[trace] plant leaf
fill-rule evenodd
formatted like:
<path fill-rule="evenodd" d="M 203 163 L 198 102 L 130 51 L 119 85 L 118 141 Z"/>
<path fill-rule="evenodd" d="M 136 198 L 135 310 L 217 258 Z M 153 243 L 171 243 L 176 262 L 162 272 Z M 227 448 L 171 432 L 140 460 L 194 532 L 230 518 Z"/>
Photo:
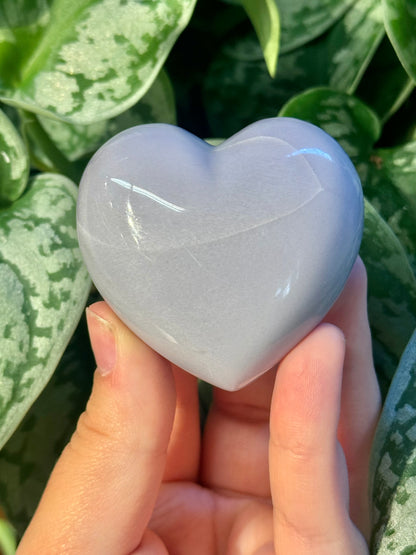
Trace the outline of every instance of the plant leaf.
<path fill-rule="evenodd" d="M 264 57 L 270 76 L 274 77 L 276 73 L 280 39 L 280 22 L 278 6 L 276 0 L 241 0 L 242 4 L 248 15 L 253 25 L 263 51 Z"/>
<path fill-rule="evenodd" d="M 365 201 L 365 218 L 363 238 L 360 253 L 366 266 L 368 277 L 368 309 L 373 341 L 373 348 L 376 368 L 383 394 L 386 393 L 401 356 L 410 337 L 416 326 L 416 280 L 401 244 L 391 229 L 370 203 Z"/>
<path fill-rule="evenodd" d="M 353 4 L 354 0 L 322 0 L 318 2 L 311 2 L 307 0 L 279 0 L 278 4 L 280 13 L 281 25 L 281 52 L 287 52 L 303 45 L 320 36 L 327 30 L 345 13 L 349 6 Z"/>
<path fill-rule="evenodd" d="M 350 92 L 355 89 L 384 33 L 383 26 L 379 16 L 379 7 L 378 0 L 359 0 L 326 34 L 307 44 L 289 52 L 285 49 L 284 36 L 281 40 L 278 69 L 275 78 L 271 79 L 263 59 L 262 53 L 253 34 L 248 34 L 242 37 L 228 41 L 214 58 L 207 72 L 204 84 L 204 100 L 212 136 L 229 136 L 253 121 L 267 117 L 272 117 L 294 96 L 310 88 L 328 86 L 341 92 Z"/>
<path fill-rule="evenodd" d="M 416 165 L 416 140 L 390 149 L 379 149 L 374 151 L 371 157 L 363 183 L 365 194 L 372 204 L 389 225 L 399 239 L 406 253 L 416 276 L 416 189 L 415 185 Z"/>
<path fill-rule="evenodd" d="M 2 0 L 0 4 L 0 91 L 4 87 L 12 86 L 18 70 L 27 60 L 41 39 L 50 18 L 50 0 Z"/>
<path fill-rule="evenodd" d="M 0 109 L 0 206 L 6 206 L 18 199 L 21 195 L 26 187 L 29 173 L 29 158 L 24 144 L 20 136 L 12 123 Z"/>
<path fill-rule="evenodd" d="M 411 93 L 415 86 L 414 82 L 408 75 L 401 64 L 388 38 L 385 35 L 363 76 L 356 91 L 356 95 L 369 105 L 378 114 L 383 124 L 399 109 Z"/>
<path fill-rule="evenodd" d="M 62 450 L 71 437 L 80 414 L 84 409 L 91 390 L 94 364 L 84 315 L 80 323 L 52 377 L 19 426 L 0 452 L 0 497 L 9 517 L 20 537 L 30 522 L 53 467 Z"/>
<path fill-rule="evenodd" d="M 379 0 L 357 0 L 328 33 L 328 63 L 329 85 L 338 90 L 350 93 L 354 92 L 363 74 L 385 34 L 382 9 Z"/>
<path fill-rule="evenodd" d="M 7 521 L 0 517 L 0 552 L 3 555 L 14 555 L 16 550 L 16 546 L 15 533 L 13 527 Z"/>
<path fill-rule="evenodd" d="M 212 136 L 228 137 L 250 123 L 259 119 L 275 116 L 281 106 L 294 95 L 299 93 L 306 87 L 318 86 L 327 82 L 325 62 L 320 43 L 309 45 L 279 57 L 278 71 L 274 80 L 270 77 L 257 39 L 253 32 L 243 37 L 230 41 L 224 45 L 209 67 L 204 81 L 204 102 Z M 315 60 L 324 61 L 317 64 Z"/>
<path fill-rule="evenodd" d="M 373 522 L 373 553 L 380 555 L 390 553 L 415 553 L 416 547 L 415 519 L 416 505 L 416 400 L 415 396 L 416 384 L 416 331 L 411 338 L 402 357 L 385 402 L 374 440 L 371 461 L 371 482 Z"/>
<path fill-rule="evenodd" d="M 380 122 L 374 112 L 358 99 L 352 96 L 327 88 L 322 87 L 308 90 L 293 98 L 280 110 L 279 116 L 292 117 L 308 121 L 320 127 L 337 140 L 354 162 L 362 160 L 368 160 L 371 151 L 381 132 Z"/>
<path fill-rule="evenodd" d="M 87 125 L 71 124 L 54 119 L 38 116 L 39 122 L 56 146 L 65 156 L 69 161 L 74 161 L 97 150 L 105 141 L 119 132 L 130 127 L 147 123 L 176 123 L 175 102 L 172 86 L 166 73 L 162 70 L 146 94 L 133 107 L 112 119 L 98 122 Z M 53 161 L 43 157 L 43 163 L 53 168 Z M 34 146 L 39 144 L 34 136 Z"/>
<path fill-rule="evenodd" d="M 146 92 L 161 68 L 175 41 L 190 19 L 196 0 L 160 0 L 156 2 L 127 0 L 53 0 L 48 23 L 44 29 L 41 37 L 32 48 L 30 56 L 15 65 L 15 70 L 8 83 L 4 83 L 0 93 L 4 102 L 45 115 L 54 115 L 71 123 L 87 124 L 116 116 L 135 104 Z M 16 29 L 8 27 L 7 31 L 14 33 Z"/>
<path fill-rule="evenodd" d="M 416 82 L 416 36 L 415 32 L 416 26 L 416 10 L 413 0 L 382 0 L 382 4 L 384 12 L 384 20 L 387 33 L 400 61 L 410 77 Z"/>
<path fill-rule="evenodd" d="M 0 447 L 8 439 L 51 376 L 72 334 L 82 312 L 90 285 L 90 281 L 78 247 L 75 218 L 77 188 L 67 178 L 54 174 L 40 174 L 34 179 L 26 193 L 10 207 L 0 212 L 0 281 L 2 285 L 2 294 L 0 298 L 0 379 L 2 386 L 0 393 Z"/>

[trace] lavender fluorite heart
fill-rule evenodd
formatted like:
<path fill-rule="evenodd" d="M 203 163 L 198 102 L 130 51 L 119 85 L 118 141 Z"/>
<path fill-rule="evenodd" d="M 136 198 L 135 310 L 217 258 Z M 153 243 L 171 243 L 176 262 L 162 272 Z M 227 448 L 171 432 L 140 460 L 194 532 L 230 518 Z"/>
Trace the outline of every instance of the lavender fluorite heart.
<path fill-rule="evenodd" d="M 124 131 L 107 142 L 92 158 L 81 181 L 78 205 L 78 234 L 83 256 L 96 287 L 124 322 L 147 343 L 166 358 L 198 377 L 224 389 L 233 390 L 240 388 L 273 366 L 323 318 L 341 291 L 358 253 L 363 227 L 363 202 L 361 185 L 352 163 L 338 144 L 318 127 L 292 118 L 273 118 L 252 124 L 217 147 L 213 147 L 180 128 L 162 124 L 143 125 Z"/>

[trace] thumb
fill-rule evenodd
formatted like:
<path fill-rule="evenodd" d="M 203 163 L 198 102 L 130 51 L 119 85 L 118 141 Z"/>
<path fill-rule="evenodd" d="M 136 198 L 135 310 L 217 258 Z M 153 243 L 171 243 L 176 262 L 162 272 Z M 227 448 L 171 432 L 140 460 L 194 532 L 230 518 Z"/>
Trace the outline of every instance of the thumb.
<path fill-rule="evenodd" d="M 85 411 L 80 418 L 75 433 L 56 464 L 35 515 L 22 540 L 18 550 L 19 555 L 38 553 L 59 554 L 96 554 L 131 553 L 140 544 L 154 505 L 164 471 L 166 454 L 175 410 L 175 389 L 170 364 L 154 352 L 131 332 L 115 315 L 103 301 L 86 309 L 91 341 L 97 364 L 92 393 Z"/>

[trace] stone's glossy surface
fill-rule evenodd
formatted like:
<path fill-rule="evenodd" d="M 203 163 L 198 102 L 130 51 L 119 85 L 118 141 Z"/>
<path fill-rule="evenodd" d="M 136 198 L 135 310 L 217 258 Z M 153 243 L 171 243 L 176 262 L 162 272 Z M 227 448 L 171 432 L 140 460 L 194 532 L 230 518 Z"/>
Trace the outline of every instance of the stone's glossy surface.
<path fill-rule="evenodd" d="M 215 148 L 183 130 L 164 124 L 143 125 L 123 132 L 109 141 L 94 155 L 82 178 L 78 202 L 78 235 L 85 262 L 99 291 L 125 323 L 147 343 L 169 360 L 200 378 L 224 389 L 238 389 L 273 366 L 323 318 L 341 291 L 359 250 L 363 221 L 363 201 L 360 181 L 350 160 L 338 144 L 324 132 L 310 124 L 289 118 L 259 120 Z"/>

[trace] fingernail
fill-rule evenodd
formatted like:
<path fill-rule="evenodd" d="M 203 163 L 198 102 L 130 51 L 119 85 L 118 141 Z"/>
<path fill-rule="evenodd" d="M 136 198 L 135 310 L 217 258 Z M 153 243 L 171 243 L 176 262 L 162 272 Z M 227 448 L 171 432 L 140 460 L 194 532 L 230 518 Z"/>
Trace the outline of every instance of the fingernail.
<path fill-rule="evenodd" d="M 91 308 L 86 308 L 86 314 L 90 337 L 91 344 L 99 373 L 104 376 L 109 374 L 115 366 L 116 362 L 116 344 L 114 332 L 111 324 L 106 320 L 94 312 Z"/>

